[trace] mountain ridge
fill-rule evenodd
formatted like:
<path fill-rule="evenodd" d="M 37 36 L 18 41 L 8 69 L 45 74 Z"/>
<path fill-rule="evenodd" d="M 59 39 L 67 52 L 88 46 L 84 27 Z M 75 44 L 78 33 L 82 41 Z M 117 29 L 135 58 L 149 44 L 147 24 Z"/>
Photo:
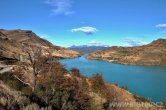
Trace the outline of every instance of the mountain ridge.
<path fill-rule="evenodd" d="M 125 64 L 138 65 L 147 65 L 162 66 L 166 66 L 166 39 L 157 39 L 159 40 L 155 40 L 149 44 L 141 46 L 131 47 L 118 47 L 116 46 L 108 48 L 104 50 L 99 51 L 92 53 L 86 58 L 91 59 L 103 60 L 115 63 Z"/>
<path fill-rule="evenodd" d="M 71 58 L 78 57 L 79 55 L 79 53 L 75 51 L 70 50 L 62 47 L 53 45 L 53 44 L 46 40 L 40 37 L 30 30 L 7 30 L 1 29 L 0 32 L 0 58 L 3 59 L 1 58 L 13 59 L 20 60 L 20 56 L 24 56 L 25 57 L 24 47 L 26 46 L 39 47 L 43 50 L 44 53 L 47 53 L 48 50 L 50 52 L 52 56 L 56 57 L 65 58 Z"/>
<path fill-rule="evenodd" d="M 104 45 L 99 46 L 95 45 L 76 45 L 78 46 L 74 45 L 67 48 L 69 49 L 80 52 L 82 54 L 90 53 L 94 52 L 98 50 L 102 50 L 108 48 L 108 46 Z"/>

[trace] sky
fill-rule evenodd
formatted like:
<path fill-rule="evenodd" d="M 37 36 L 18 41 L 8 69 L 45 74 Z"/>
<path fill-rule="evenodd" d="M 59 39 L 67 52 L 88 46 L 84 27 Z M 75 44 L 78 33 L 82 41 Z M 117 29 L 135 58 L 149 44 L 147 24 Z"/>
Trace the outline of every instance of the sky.
<path fill-rule="evenodd" d="M 7 30 L 16 29 L 31 30 L 41 37 L 51 42 L 56 45 L 67 47 L 74 45 L 98 45 L 121 46 L 134 46 L 143 45 L 151 42 L 159 38 L 166 38 L 166 0 L 0 0 L 0 29 L 9 29 Z"/>

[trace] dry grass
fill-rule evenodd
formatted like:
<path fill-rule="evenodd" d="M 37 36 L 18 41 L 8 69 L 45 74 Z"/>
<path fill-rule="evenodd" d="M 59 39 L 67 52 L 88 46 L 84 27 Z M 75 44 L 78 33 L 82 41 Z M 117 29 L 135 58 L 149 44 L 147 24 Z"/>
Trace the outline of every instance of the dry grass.
<path fill-rule="evenodd" d="M 23 97 L 23 93 L 19 91 L 14 90 L 10 88 L 1 81 L 0 82 L 0 94 L 1 92 L 0 97 L 0 104 L 4 105 L 3 106 L 7 105 L 18 104 L 23 106 L 29 103 L 28 97 L 27 99 L 24 95 Z"/>
<path fill-rule="evenodd" d="M 111 84 L 106 84 L 108 89 L 110 90 L 110 94 L 114 96 L 116 98 L 112 101 L 115 102 L 113 101 L 120 103 L 126 102 L 129 103 L 127 102 L 132 103 L 137 103 L 136 99 L 135 99 L 134 95 L 129 92 L 128 91 L 118 87 L 118 86 Z M 125 107 L 118 108 L 118 110 L 161 110 L 155 106 L 155 105 L 150 102 L 139 102 L 144 105 L 148 105 L 150 106 L 138 107 L 135 106 L 131 107 L 129 105 Z M 110 110 L 112 110 L 111 107 Z"/>

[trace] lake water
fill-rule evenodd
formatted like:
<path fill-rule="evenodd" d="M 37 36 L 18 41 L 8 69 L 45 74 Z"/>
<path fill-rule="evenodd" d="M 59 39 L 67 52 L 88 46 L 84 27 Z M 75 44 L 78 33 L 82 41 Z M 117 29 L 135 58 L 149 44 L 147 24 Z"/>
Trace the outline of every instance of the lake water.
<path fill-rule="evenodd" d="M 145 66 L 136 66 L 119 64 L 115 64 L 104 61 L 94 60 L 89 60 L 83 57 L 80 57 L 72 59 L 66 59 L 60 60 L 61 63 L 65 65 L 68 70 L 69 70 L 74 67 L 78 68 L 82 74 L 89 77 L 96 73 L 100 73 L 102 74 L 105 81 L 108 82 L 113 83 L 117 83 L 121 86 L 127 86 L 130 92 L 133 93 L 140 95 L 138 96 L 143 96 L 147 98 L 149 98 L 154 101 L 157 102 L 161 101 L 166 100 L 166 69 L 165 67 Z"/>

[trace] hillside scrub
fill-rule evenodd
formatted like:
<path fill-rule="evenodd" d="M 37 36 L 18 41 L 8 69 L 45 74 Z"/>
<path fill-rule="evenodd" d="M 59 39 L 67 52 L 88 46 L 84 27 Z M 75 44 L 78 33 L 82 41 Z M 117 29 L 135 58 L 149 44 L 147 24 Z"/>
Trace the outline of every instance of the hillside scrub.
<path fill-rule="evenodd" d="M 81 75 L 80 71 L 76 68 L 71 69 L 71 71 L 66 70 L 63 65 L 58 62 L 49 60 L 45 60 L 42 65 L 40 64 L 36 65 L 40 74 L 36 75 L 36 84 L 34 90 L 28 85 L 22 82 L 26 82 L 31 84 L 32 79 L 32 72 L 33 70 L 30 64 L 24 62 L 20 62 L 15 65 L 14 71 L 0 75 L 0 79 L 3 86 L 0 86 L 0 91 L 1 95 L 0 100 L 0 109 L 9 110 L 18 110 L 16 109 L 26 110 L 30 109 L 35 110 L 41 109 L 46 110 L 100 110 L 120 109 L 113 106 L 113 108 L 109 107 L 109 103 L 116 101 L 123 101 L 126 97 L 134 101 L 135 100 L 132 95 L 125 90 L 118 87 L 104 82 L 101 74 L 95 74 L 90 78 L 84 77 L 86 76 Z M 44 61 L 39 59 L 40 61 Z"/>
<path fill-rule="evenodd" d="M 0 75 L 0 80 L 4 82 L 4 84 L 8 86 L 8 88 L 10 88 L 16 91 L 20 91 L 21 93 L 20 97 L 25 97 L 27 101 L 28 99 L 30 103 L 26 103 L 20 104 L 19 101 L 18 103 L 16 98 L 12 98 L 12 100 L 16 103 L 14 104 L 13 104 L 9 101 L 5 103 L 0 102 L 1 106 L 2 104 L 4 109 L 22 109 L 33 108 L 33 107 L 37 109 L 45 108 L 61 110 L 91 110 L 92 106 L 95 105 L 92 101 L 94 101 L 94 99 L 90 94 L 94 92 L 95 94 L 95 92 L 90 85 L 93 82 L 97 84 L 97 85 L 96 89 L 100 89 L 100 85 L 101 87 L 105 84 L 104 83 L 103 79 L 98 80 L 103 82 L 100 84 L 101 82 L 97 83 L 93 77 L 91 82 L 89 79 L 81 75 L 78 69 L 74 68 L 69 72 L 58 62 L 47 62 L 48 60 L 46 62 L 42 62 L 42 69 L 40 64 L 36 65 L 36 67 L 40 73 L 41 74 L 36 75 L 36 85 L 33 91 L 29 85 L 27 85 L 22 82 L 27 82 L 32 85 L 31 81 L 31 73 L 25 73 L 28 71 L 33 70 L 31 66 L 31 64 L 23 63 L 19 62 L 15 68 L 15 72 L 7 73 Z M 5 98 L 5 91 L 3 96 L 4 96 L 3 100 L 8 100 L 8 98 Z M 26 78 L 27 74 L 30 80 L 28 82 Z M 100 97 L 104 99 L 106 98 L 102 96 L 101 96 Z M 98 95 L 103 94 L 101 93 L 97 93 Z M 93 88 L 96 86 L 92 84 Z M 10 107 L 7 105 L 12 104 L 11 106 Z M 39 59 L 39 60 L 41 61 L 39 62 L 44 61 Z M 105 103 L 100 103 L 103 104 Z"/>

